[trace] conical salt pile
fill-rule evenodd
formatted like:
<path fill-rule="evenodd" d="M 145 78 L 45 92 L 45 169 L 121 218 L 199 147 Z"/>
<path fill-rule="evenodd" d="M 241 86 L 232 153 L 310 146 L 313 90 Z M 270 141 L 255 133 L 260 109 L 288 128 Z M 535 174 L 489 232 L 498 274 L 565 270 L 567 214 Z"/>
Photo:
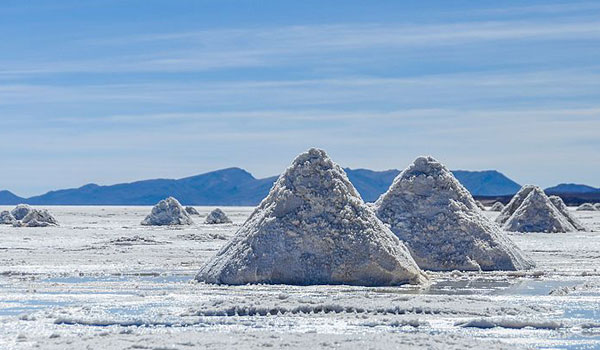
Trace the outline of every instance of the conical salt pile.
<path fill-rule="evenodd" d="M 590 203 L 585 203 L 583 204 L 582 204 L 575 210 L 580 211 L 595 211 L 597 210 L 594 205 L 593 205 Z"/>
<path fill-rule="evenodd" d="M 496 219 L 495 222 L 501 226 L 505 223 L 508 219 L 520 206 L 523 202 L 527 196 L 533 189 L 538 187 L 533 185 L 524 185 L 512 198 L 510 202 L 505 206 Z"/>
<path fill-rule="evenodd" d="M 568 208 L 561 198 L 558 196 L 548 196 L 551 202 L 558 210 L 573 226 L 576 230 L 581 231 L 587 231 L 586 227 L 575 217 L 572 214 L 568 209 Z"/>
<path fill-rule="evenodd" d="M 194 207 L 189 206 L 185 207 L 185 211 L 190 215 L 200 215 L 198 211 L 194 208 Z"/>
<path fill-rule="evenodd" d="M 596 208 L 596 210 L 600 211 L 600 203 L 596 203 L 595 205 L 594 203 L 594 207 Z"/>
<path fill-rule="evenodd" d="M 550 200 L 539 187 L 534 187 L 519 207 L 509 218 L 502 228 L 508 231 L 523 232 L 545 232 L 549 233 L 564 232 L 572 232 L 577 230 L 560 211 L 552 204 Z"/>
<path fill-rule="evenodd" d="M 141 225 L 153 226 L 174 225 L 189 225 L 193 224 L 191 217 L 176 199 L 172 197 L 168 197 L 167 199 L 162 200 L 152 208 L 151 212 L 141 223 Z"/>
<path fill-rule="evenodd" d="M 217 208 L 212 211 L 209 214 L 205 220 L 206 225 L 207 224 L 221 224 L 230 223 L 232 222 L 229 218 L 221 209 Z"/>
<path fill-rule="evenodd" d="M 486 218 L 478 208 L 472 196 L 457 180 L 447 168 L 431 157 L 420 157 L 395 179 L 388 191 L 381 196 L 375 204 L 376 213 L 380 219 L 391 226 L 392 230 L 409 248 L 417 264 L 423 269 L 438 270 L 519 270 L 534 267 L 533 262 L 526 258 L 523 254 L 497 226 Z"/>
<path fill-rule="evenodd" d="M 196 278 L 200 281 L 223 284 L 269 283 L 302 285 L 321 284 L 341 284 L 375 286 L 422 282 L 426 279 L 411 257 L 407 249 L 364 203 L 342 169 L 329 158 L 323 150 L 311 149 L 296 158 L 291 165 L 278 179 L 267 196 L 255 210 L 232 239 L 219 253 L 203 266 Z"/>
<path fill-rule="evenodd" d="M 495 202 L 490 209 L 490 211 L 499 212 L 503 210 L 504 209 L 504 205 L 500 202 Z"/>
<path fill-rule="evenodd" d="M 0 213 L 0 224 L 6 224 L 10 225 L 14 224 L 16 220 L 12 214 L 8 211 L 3 211 L 1 212 Z"/>
<path fill-rule="evenodd" d="M 11 212 L 12 216 L 17 220 L 22 220 L 32 209 L 29 205 L 25 204 L 18 204 Z"/>
<path fill-rule="evenodd" d="M 21 220 L 14 223 L 13 226 L 22 227 L 39 227 L 58 226 L 57 220 L 46 210 L 31 209 L 25 217 Z"/>
<path fill-rule="evenodd" d="M 485 211 L 486 209 L 482 202 L 481 202 L 477 200 L 475 200 L 475 202 L 478 208 L 481 210 Z"/>

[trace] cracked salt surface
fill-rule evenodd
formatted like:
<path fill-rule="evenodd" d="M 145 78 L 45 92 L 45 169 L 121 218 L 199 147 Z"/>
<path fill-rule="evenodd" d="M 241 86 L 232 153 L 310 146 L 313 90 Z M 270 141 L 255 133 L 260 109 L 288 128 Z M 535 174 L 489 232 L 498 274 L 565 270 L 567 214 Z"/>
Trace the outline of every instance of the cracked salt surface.
<path fill-rule="evenodd" d="M 194 282 L 193 278 L 200 267 L 224 245 L 254 208 L 226 208 L 234 224 L 210 225 L 199 223 L 181 228 L 140 226 L 139 222 L 149 211 L 149 207 L 53 207 L 52 211 L 61 223 L 60 227 L 21 229 L 0 225 L 0 349 L 74 349 L 91 348 L 122 349 L 256 348 L 261 347 L 314 348 L 389 348 L 458 349 L 471 348 L 510 349 L 526 347 L 576 349 L 600 347 L 600 232 L 510 234 L 510 239 L 538 264 L 536 270 L 513 272 L 429 272 L 432 282 L 429 286 L 378 287 L 257 285 L 245 286 L 219 286 Z M 577 212 L 569 208 L 590 229 L 600 229 L 600 212 Z M 201 215 L 206 215 L 214 208 L 198 207 Z M 499 213 L 485 212 L 492 220 Z"/>

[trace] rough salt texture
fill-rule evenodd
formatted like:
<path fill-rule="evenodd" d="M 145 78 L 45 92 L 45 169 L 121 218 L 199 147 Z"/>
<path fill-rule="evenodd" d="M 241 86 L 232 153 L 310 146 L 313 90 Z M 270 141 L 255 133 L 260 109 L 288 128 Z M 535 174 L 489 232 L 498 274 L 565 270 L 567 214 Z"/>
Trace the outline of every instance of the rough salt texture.
<path fill-rule="evenodd" d="M 58 221 L 46 210 L 31 209 L 28 213 L 22 220 L 16 221 L 12 224 L 17 227 L 39 227 L 58 226 Z"/>
<path fill-rule="evenodd" d="M 151 213 L 140 223 L 143 225 L 153 226 L 174 225 L 189 225 L 193 224 L 191 217 L 176 199 L 170 196 L 169 198 L 162 200 L 152 208 Z"/>
<path fill-rule="evenodd" d="M 228 217 L 221 209 L 217 208 L 212 211 L 209 214 L 206 218 L 205 221 L 206 224 L 221 224 L 230 223 L 232 222 Z"/>
<path fill-rule="evenodd" d="M 590 203 L 583 203 L 585 204 L 581 204 L 576 210 L 581 211 L 595 211 L 597 210 L 595 206 Z"/>
<path fill-rule="evenodd" d="M 6 224 L 11 225 L 15 223 L 16 221 L 16 220 L 12 214 L 8 211 L 4 211 L 0 212 L 0 224 Z"/>
<path fill-rule="evenodd" d="M 190 215 L 200 215 L 198 211 L 194 208 L 194 207 L 189 206 L 185 207 L 185 211 Z"/>
<path fill-rule="evenodd" d="M 426 278 L 414 261 L 406 248 L 364 203 L 342 169 L 329 158 L 323 150 L 311 149 L 296 158 L 292 164 L 278 179 L 267 196 L 255 210 L 228 244 L 202 268 L 196 278 L 200 281 L 222 284 L 268 283 L 301 285 L 322 284 L 339 284 L 377 286 L 425 282 Z"/>
<path fill-rule="evenodd" d="M 524 185 L 512 198 L 510 202 L 506 205 L 500 213 L 495 220 L 497 224 L 502 225 L 506 222 L 511 215 L 519 208 L 527 196 L 533 189 L 538 187 L 533 185 Z"/>
<path fill-rule="evenodd" d="M 431 157 L 420 157 L 395 179 L 389 190 L 376 201 L 375 210 L 380 219 L 391 226 L 392 230 L 409 248 L 417 264 L 423 269 L 436 270 L 516 270 L 533 268 L 534 264 L 515 246 L 499 227 L 487 219 L 479 209 L 472 196 L 457 180 L 447 168 Z"/>
<path fill-rule="evenodd" d="M 16 220 L 22 220 L 32 209 L 29 205 L 25 204 L 18 204 L 11 212 L 11 213 Z"/>
<path fill-rule="evenodd" d="M 490 209 L 490 211 L 499 212 L 503 210 L 504 209 L 504 205 L 500 202 L 495 202 Z"/>
<path fill-rule="evenodd" d="M 535 187 L 527 196 L 521 205 L 505 223 L 503 227 L 506 231 L 525 232 L 544 232 L 548 233 L 567 232 L 572 232 L 577 230 L 568 220 L 554 205 L 546 195 L 539 187 Z"/>
<path fill-rule="evenodd" d="M 486 209 L 482 202 L 481 202 L 477 200 L 475 200 L 475 202 L 477 206 L 480 210 L 486 210 Z"/>
<path fill-rule="evenodd" d="M 559 196 L 548 196 L 551 202 L 558 210 L 569 222 L 576 230 L 581 231 L 587 231 L 587 228 L 569 211 L 567 206 Z"/>

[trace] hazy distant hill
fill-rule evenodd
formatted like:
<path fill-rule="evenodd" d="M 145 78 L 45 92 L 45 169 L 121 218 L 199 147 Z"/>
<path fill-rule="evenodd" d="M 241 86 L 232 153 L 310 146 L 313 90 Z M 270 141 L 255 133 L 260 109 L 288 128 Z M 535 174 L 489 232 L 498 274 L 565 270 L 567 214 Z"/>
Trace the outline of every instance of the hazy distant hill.
<path fill-rule="evenodd" d="M 593 193 L 600 193 L 600 189 L 592 187 L 587 185 L 579 184 L 568 183 L 564 183 L 556 186 L 545 189 L 545 192 L 549 194 L 555 194 L 570 193 L 574 194 Z"/>
<path fill-rule="evenodd" d="M 399 174 L 399 170 L 374 171 L 366 169 L 352 169 L 346 168 L 345 170 L 349 179 L 362 196 L 363 200 L 370 202 L 374 201 L 389 188 L 394 178 Z"/>
<path fill-rule="evenodd" d="M 1 204 L 8 205 L 14 205 L 22 203 L 26 200 L 25 199 L 17 196 L 12 193 L 12 192 L 4 190 L 5 191 L 0 191 L 0 206 Z"/>
<path fill-rule="evenodd" d="M 255 205 L 264 197 L 272 185 L 275 178 L 256 179 L 249 173 L 242 169 L 236 168 L 229 168 L 191 177 L 179 179 L 156 179 L 106 186 L 91 184 L 79 188 L 54 191 L 38 196 L 27 199 L 27 203 L 34 204 L 106 205 L 146 205 L 153 204 L 168 196 L 173 196 L 179 199 L 182 203 L 190 205 Z"/>
<path fill-rule="evenodd" d="M 515 194 L 522 186 L 499 172 L 494 170 L 480 171 L 472 171 L 456 170 L 452 172 L 457 179 L 475 196 L 485 196 L 508 195 Z"/>
<path fill-rule="evenodd" d="M 174 196 L 187 205 L 256 205 L 265 197 L 277 177 L 257 179 L 245 170 L 238 168 L 229 168 L 180 179 L 155 179 L 105 186 L 90 184 L 77 188 L 52 191 L 42 195 L 24 199 L 16 196 L 8 191 L 0 192 L 0 204 L 11 204 L 26 203 L 40 205 L 151 205 L 168 196 Z M 460 182 L 476 196 L 514 194 L 521 186 L 497 171 L 460 171 L 453 172 Z M 399 174 L 399 170 L 374 171 L 366 169 L 345 169 L 349 178 L 366 201 L 374 201 L 389 187 L 395 177 Z"/>

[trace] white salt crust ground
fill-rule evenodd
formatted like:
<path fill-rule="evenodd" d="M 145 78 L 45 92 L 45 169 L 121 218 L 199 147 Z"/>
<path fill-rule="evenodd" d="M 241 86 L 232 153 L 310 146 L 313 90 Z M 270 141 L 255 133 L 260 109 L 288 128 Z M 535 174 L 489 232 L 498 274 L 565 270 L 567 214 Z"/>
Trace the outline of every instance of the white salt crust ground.
<path fill-rule="evenodd" d="M 537 263 L 537 269 L 530 272 L 432 273 L 433 284 L 423 289 L 416 286 L 387 287 L 311 286 L 258 285 L 233 287 L 208 285 L 192 281 L 200 266 L 231 237 L 253 208 L 225 208 L 234 224 L 216 225 L 197 224 L 180 227 L 143 227 L 138 224 L 150 207 L 51 207 L 51 211 L 60 222 L 61 227 L 39 228 L 14 228 L 8 225 L 0 226 L 0 349 L 114 349 L 273 348 L 414 349 L 463 349 L 467 348 L 510 349 L 523 348 L 600 348 L 600 232 L 510 234 L 511 239 Z M 570 209 L 591 230 L 600 230 L 600 212 L 576 212 Z M 197 207 L 203 217 L 215 208 Z M 492 220 L 498 213 L 484 212 Z"/>

